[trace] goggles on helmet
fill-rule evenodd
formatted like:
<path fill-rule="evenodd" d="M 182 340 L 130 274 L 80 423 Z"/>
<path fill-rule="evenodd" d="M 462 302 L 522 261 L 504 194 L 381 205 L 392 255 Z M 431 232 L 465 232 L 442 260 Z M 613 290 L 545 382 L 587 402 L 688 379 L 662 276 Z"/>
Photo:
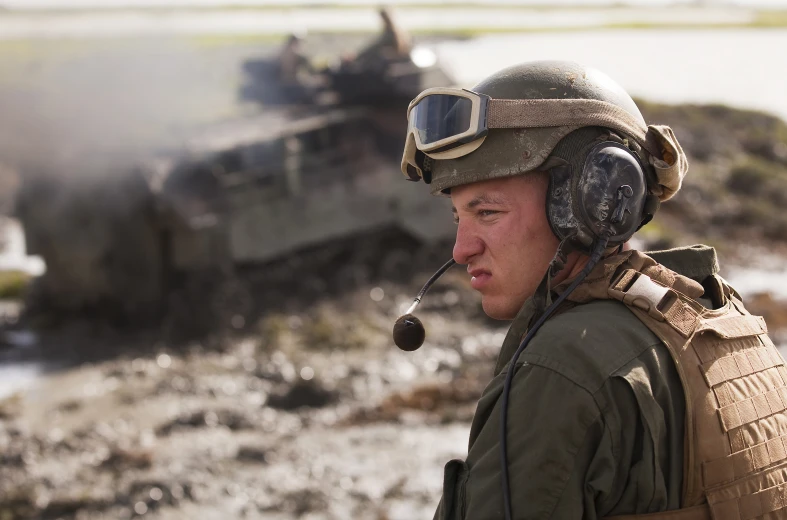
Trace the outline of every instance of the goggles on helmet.
<path fill-rule="evenodd" d="M 478 149 L 486 138 L 489 129 L 502 128 L 525 128 L 601 126 L 617 130 L 632 137 L 646 148 L 651 148 L 646 141 L 647 128 L 642 121 L 618 106 L 604 101 L 584 99 L 529 99 L 523 100 L 497 99 L 465 89 L 443 88 L 432 88 L 424 91 L 411 102 L 408 108 L 408 127 L 401 169 L 407 180 L 431 182 L 431 176 L 428 165 L 430 159 L 440 160 L 453 159 L 467 155 Z"/>
<path fill-rule="evenodd" d="M 424 91 L 411 102 L 408 108 L 408 121 L 407 140 L 401 166 L 404 174 L 411 180 L 417 181 L 424 177 L 424 167 L 425 155 L 434 159 L 450 159 L 469 154 L 481 145 L 488 132 L 486 118 L 487 106 L 491 97 L 464 89 L 432 88 Z"/>

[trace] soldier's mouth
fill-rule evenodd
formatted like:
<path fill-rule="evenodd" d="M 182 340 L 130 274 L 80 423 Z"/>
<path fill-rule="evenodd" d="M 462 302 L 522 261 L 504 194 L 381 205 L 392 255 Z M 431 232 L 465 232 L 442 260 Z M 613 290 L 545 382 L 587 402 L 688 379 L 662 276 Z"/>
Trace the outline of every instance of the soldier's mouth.
<path fill-rule="evenodd" d="M 492 277 L 491 273 L 485 270 L 481 269 L 474 269 L 468 271 L 471 276 L 471 286 L 476 290 L 482 290 L 490 282 Z"/>

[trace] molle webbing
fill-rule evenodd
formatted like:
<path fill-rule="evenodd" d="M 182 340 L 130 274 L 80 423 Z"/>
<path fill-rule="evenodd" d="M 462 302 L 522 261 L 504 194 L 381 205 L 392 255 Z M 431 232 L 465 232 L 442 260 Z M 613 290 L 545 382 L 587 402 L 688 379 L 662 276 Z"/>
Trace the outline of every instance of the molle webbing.
<path fill-rule="evenodd" d="M 787 368 L 782 357 L 768 336 L 764 319 L 748 313 L 729 287 L 717 278 L 724 287 L 725 300 L 720 308 L 711 311 L 699 304 L 696 283 L 660 266 L 647 256 L 633 251 L 622 259 L 611 260 L 599 268 L 606 277 L 596 277 L 579 295 L 583 299 L 591 295 L 597 297 L 605 284 L 608 297 L 621 301 L 669 347 L 684 388 L 687 414 L 684 471 L 683 509 L 671 512 L 624 517 L 620 519 L 687 520 L 705 518 L 715 520 L 774 520 L 787 518 Z"/>
<path fill-rule="evenodd" d="M 706 504 L 703 505 L 664 512 L 635 515 L 620 515 L 612 517 L 607 517 L 603 520 L 713 520 L 710 515 L 710 511 Z"/>
<path fill-rule="evenodd" d="M 708 498 L 713 520 L 752 520 L 756 519 L 775 520 L 782 520 L 787 517 L 787 509 L 784 504 L 787 499 L 787 469 L 782 465 L 775 468 L 764 470 L 744 479 L 736 481 L 734 485 L 725 486 L 708 492 Z"/>

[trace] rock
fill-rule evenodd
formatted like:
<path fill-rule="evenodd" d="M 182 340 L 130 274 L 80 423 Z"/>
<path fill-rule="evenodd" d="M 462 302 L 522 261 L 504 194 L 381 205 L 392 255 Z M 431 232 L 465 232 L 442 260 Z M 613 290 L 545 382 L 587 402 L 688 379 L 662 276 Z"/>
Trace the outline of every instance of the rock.
<path fill-rule="evenodd" d="M 244 462 L 259 463 L 267 463 L 266 456 L 267 450 L 256 446 L 241 446 L 238 450 L 236 457 L 236 459 Z"/>
<path fill-rule="evenodd" d="M 131 468 L 142 469 L 148 468 L 152 466 L 153 458 L 153 453 L 149 450 L 140 448 L 135 450 L 129 449 L 116 448 L 110 452 L 109 456 L 102 462 L 101 466 L 105 468 L 111 468 L 115 470 L 122 470 Z"/>
<path fill-rule="evenodd" d="M 301 380 L 293 384 L 286 392 L 278 394 L 270 394 L 268 401 L 268 405 L 275 409 L 288 410 L 294 410 L 302 407 L 317 408 L 325 407 L 338 401 L 338 396 L 337 392 L 327 389 L 321 384 L 315 380 Z"/>
<path fill-rule="evenodd" d="M 8 420 L 17 417 L 21 412 L 23 401 L 22 394 L 16 393 L 0 401 L 0 420 Z"/>
<path fill-rule="evenodd" d="M 165 436 L 170 434 L 173 430 L 182 427 L 190 427 L 194 428 L 207 427 L 224 426 L 234 431 L 245 429 L 251 429 L 255 427 L 255 423 L 251 421 L 244 412 L 228 409 L 222 409 L 218 410 L 203 410 L 185 414 L 178 417 L 170 422 L 160 426 L 156 430 L 156 434 Z"/>
<path fill-rule="evenodd" d="M 63 402 L 56 410 L 63 412 L 73 412 L 78 410 L 82 408 L 83 404 L 81 401 L 74 399 Z"/>
<path fill-rule="evenodd" d="M 323 492 L 310 489 L 301 489 L 303 490 L 294 491 L 286 494 L 280 505 L 282 509 L 289 511 L 298 518 L 310 512 L 325 510 L 329 503 L 328 498 Z"/>

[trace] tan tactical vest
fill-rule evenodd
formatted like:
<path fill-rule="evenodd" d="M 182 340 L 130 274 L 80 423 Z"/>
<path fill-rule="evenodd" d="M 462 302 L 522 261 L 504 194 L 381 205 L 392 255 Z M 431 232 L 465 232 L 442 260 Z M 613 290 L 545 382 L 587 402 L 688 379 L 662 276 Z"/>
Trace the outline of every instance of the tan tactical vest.
<path fill-rule="evenodd" d="M 616 519 L 659 520 L 787 520 L 787 370 L 784 360 L 769 338 L 764 320 L 747 312 L 737 294 L 717 275 L 706 282 L 706 290 L 698 283 L 672 272 L 641 253 L 632 251 L 604 263 L 596 273 L 603 274 L 580 286 L 568 300 L 579 302 L 595 299 L 616 299 L 626 304 L 637 317 L 668 346 L 684 387 L 686 403 L 686 434 L 682 509 L 665 513 L 612 517 Z M 706 291 L 720 308 L 711 311 L 696 300 Z"/>

